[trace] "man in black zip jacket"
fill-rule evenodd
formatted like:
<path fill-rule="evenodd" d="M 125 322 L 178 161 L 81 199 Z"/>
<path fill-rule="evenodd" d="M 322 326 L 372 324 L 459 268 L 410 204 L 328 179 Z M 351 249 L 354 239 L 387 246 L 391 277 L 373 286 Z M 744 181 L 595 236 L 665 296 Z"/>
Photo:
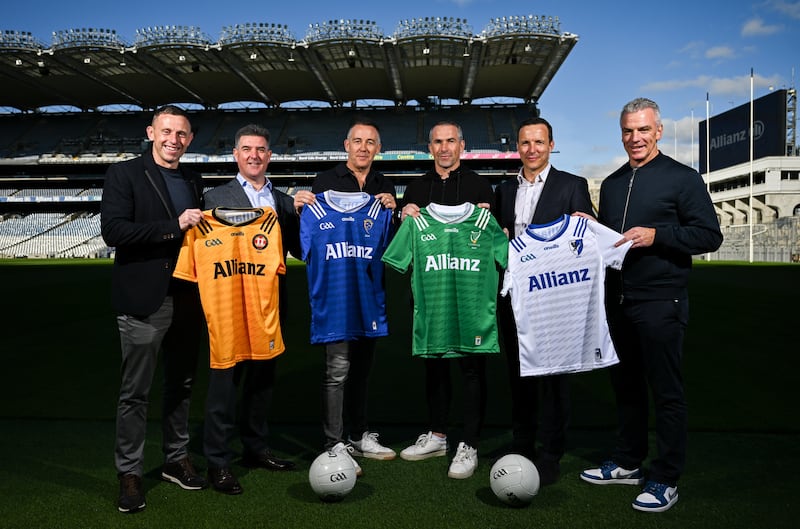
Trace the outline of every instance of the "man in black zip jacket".
<path fill-rule="evenodd" d="M 652 460 L 644 489 L 632 503 L 634 509 L 649 512 L 663 512 L 678 500 L 677 484 L 686 463 L 687 409 L 681 372 L 682 344 L 688 320 L 688 279 L 693 255 L 714 251 L 722 244 L 722 236 L 713 206 L 702 179 L 696 171 L 662 154 L 656 145 L 663 131 L 658 104 L 640 97 L 624 105 L 620 120 L 622 139 L 629 161 L 605 180 L 601 187 L 598 221 L 623 234 L 623 241 L 633 242 L 620 272 L 609 270 L 606 279 L 606 303 L 609 328 L 621 363 L 610 369 L 620 422 L 617 443 L 610 459 L 597 468 L 581 472 L 582 480 L 597 484 L 617 483 L 640 485 L 646 481 L 641 466 L 648 453 L 648 388 L 652 396 L 655 409 L 657 456 Z"/>
<path fill-rule="evenodd" d="M 457 123 L 442 120 L 432 127 L 429 134 L 429 149 L 434 159 L 434 167 L 419 178 L 412 181 L 406 188 L 401 218 L 418 216 L 421 208 L 433 203 L 445 205 L 458 205 L 468 202 L 484 208 L 491 208 L 494 198 L 491 186 L 487 180 L 468 168 L 461 166 L 460 156 L 465 147 L 462 129 Z M 480 430 L 483 422 L 486 400 L 485 355 L 475 354 L 456 359 L 462 375 L 464 390 L 464 421 L 463 442 L 459 443 L 448 473 L 451 478 L 462 479 L 471 477 L 477 465 L 477 448 Z M 414 461 L 446 455 L 448 447 L 447 436 L 449 411 L 452 394 L 450 374 L 452 359 L 425 359 L 425 379 L 426 396 L 429 412 L 429 431 L 420 435 L 416 442 L 401 452 L 401 458 Z"/>

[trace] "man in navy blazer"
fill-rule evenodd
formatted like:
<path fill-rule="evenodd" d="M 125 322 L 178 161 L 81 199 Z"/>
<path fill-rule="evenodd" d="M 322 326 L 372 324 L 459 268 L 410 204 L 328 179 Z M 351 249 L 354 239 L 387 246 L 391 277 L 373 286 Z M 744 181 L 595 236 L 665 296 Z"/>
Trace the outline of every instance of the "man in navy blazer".
<path fill-rule="evenodd" d="M 545 119 L 536 117 L 522 122 L 517 133 L 517 147 L 522 164 L 518 175 L 503 182 L 495 188 L 495 216 L 510 238 L 517 236 L 530 224 L 543 224 L 557 219 L 562 215 L 579 211 L 594 215 L 586 179 L 554 168 L 548 159 L 554 147 L 552 127 Z M 567 425 L 569 417 L 569 388 L 565 374 L 540 377 L 521 377 L 516 325 L 509 297 L 500 297 L 498 301 L 498 324 L 506 354 L 512 401 L 512 428 L 513 436 L 512 451 L 526 456 L 535 461 L 543 486 L 557 481 L 560 470 L 559 462 L 565 451 Z M 541 448 L 536 447 L 537 429 Z"/>
<path fill-rule="evenodd" d="M 189 490 L 203 489 L 207 482 L 195 472 L 188 455 L 188 426 L 190 398 L 202 333 L 202 313 L 196 285 L 172 277 L 184 233 L 202 219 L 202 180 L 200 175 L 178 164 L 193 138 L 189 117 L 182 109 L 170 105 L 157 109 L 146 133 L 153 146 L 138 158 L 111 165 L 106 173 L 101 206 L 101 231 L 106 244 L 116 249 L 112 275 L 112 303 L 116 313 L 122 353 L 121 379 L 116 425 L 115 463 L 120 483 L 118 511 L 132 514 L 146 508 L 142 481 L 148 397 L 160 351 L 164 362 L 164 389 L 162 418 L 163 448 L 165 458 L 161 478 Z"/>
<path fill-rule="evenodd" d="M 228 369 L 211 369 L 206 404 L 206 415 L 204 435 L 204 449 L 209 465 L 209 477 L 214 490 L 228 494 L 239 494 L 244 491 L 231 470 L 232 453 L 229 444 L 235 428 L 236 407 L 238 388 L 242 387 L 239 431 L 244 451 L 244 463 L 277 471 L 295 469 L 295 463 L 277 458 L 270 450 L 267 443 L 268 432 L 267 413 L 274 385 L 277 357 L 269 360 L 251 360 L 240 362 Z M 299 219 L 292 197 L 276 188 L 265 175 L 271 155 L 269 130 L 258 125 L 250 124 L 239 129 L 235 136 L 234 156 L 239 171 L 235 178 L 206 192 L 205 203 L 207 209 L 218 207 L 271 207 L 276 211 L 281 232 L 285 259 L 287 250 L 295 256 L 300 256 Z M 279 276 L 279 311 L 281 322 L 285 319 L 289 307 L 285 276 Z"/>

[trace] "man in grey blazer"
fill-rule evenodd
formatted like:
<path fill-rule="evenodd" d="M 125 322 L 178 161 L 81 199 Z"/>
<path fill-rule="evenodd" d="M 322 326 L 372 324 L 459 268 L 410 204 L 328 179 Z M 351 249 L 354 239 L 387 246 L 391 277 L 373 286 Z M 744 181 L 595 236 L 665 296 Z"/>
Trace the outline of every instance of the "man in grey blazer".
<path fill-rule="evenodd" d="M 518 175 L 503 182 L 495 190 L 495 217 L 511 238 L 520 235 L 529 224 L 542 224 L 555 220 L 562 215 L 579 211 L 594 215 L 586 179 L 554 168 L 550 163 L 549 156 L 555 146 L 551 126 L 545 119 L 536 117 L 522 122 L 518 130 L 517 147 L 522 165 Z M 543 486 L 558 480 L 560 460 L 565 451 L 567 426 L 569 415 L 569 389 L 565 374 L 540 377 L 521 377 L 516 327 L 509 297 L 500 297 L 498 301 L 498 322 L 507 361 L 512 400 L 513 452 L 522 454 L 535 461 Z M 537 430 L 541 448 L 536 448 Z"/>
<path fill-rule="evenodd" d="M 239 363 L 228 369 L 210 369 L 204 437 L 204 451 L 208 461 L 210 481 L 215 490 L 228 494 L 240 494 L 243 490 L 230 468 L 233 455 L 229 446 L 235 427 L 237 393 L 240 385 L 242 392 L 239 429 L 244 452 L 243 459 L 246 464 L 271 470 L 291 470 L 296 467 L 293 462 L 276 458 L 267 445 L 268 432 L 267 413 L 274 384 L 277 358 L 269 360 L 250 360 Z M 238 166 L 238 174 L 234 179 L 206 192 L 204 197 L 207 210 L 217 207 L 271 207 L 276 211 L 281 231 L 285 259 L 287 250 L 296 256 L 300 256 L 299 221 L 292 196 L 276 189 L 265 174 L 272 153 L 269 148 L 270 133 L 262 126 L 250 124 L 241 128 L 236 133 L 233 154 Z M 279 280 L 280 318 L 284 321 L 288 301 L 284 275 Z"/>

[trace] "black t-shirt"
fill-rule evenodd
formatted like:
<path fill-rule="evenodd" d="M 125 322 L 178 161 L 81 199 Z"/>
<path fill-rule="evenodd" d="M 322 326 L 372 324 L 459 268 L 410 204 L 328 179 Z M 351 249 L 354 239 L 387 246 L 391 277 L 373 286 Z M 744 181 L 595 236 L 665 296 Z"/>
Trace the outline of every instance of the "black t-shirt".
<path fill-rule="evenodd" d="M 180 170 L 175 170 L 158 166 L 163 177 L 173 206 L 177 215 L 180 215 L 184 210 L 198 207 L 191 180 L 185 178 Z"/>
<path fill-rule="evenodd" d="M 356 178 L 347 167 L 345 163 L 341 163 L 334 168 L 317 174 L 312 185 L 312 192 L 316 194 L 330 190 L 345 192 L 358 192 L 362 191 L 371 195 L 375 195 L 381 193 L 389 193 L 396 197 L 395 186 L 391 180 L 378 171 L 372 170 L 368 173 L 363 189 L 360 186 Z"/>
<path fill-rule="evenodd" d="M 425 175 L 409 183 L 405 191 L 403 199 L 404 204 L 414 203 L 421 208 L 433 203 L 448 205 L 458 205 L 467 202 L 474 204 L 487 203 L 493 208 L 494 202 L 494 195 L 491 185 L 488 180 L 482 177 L 470 169 L 464 167 L 460 167 L 450 173 L 447 179 L 443 179 L 433 170 L 428 171 Z"/>

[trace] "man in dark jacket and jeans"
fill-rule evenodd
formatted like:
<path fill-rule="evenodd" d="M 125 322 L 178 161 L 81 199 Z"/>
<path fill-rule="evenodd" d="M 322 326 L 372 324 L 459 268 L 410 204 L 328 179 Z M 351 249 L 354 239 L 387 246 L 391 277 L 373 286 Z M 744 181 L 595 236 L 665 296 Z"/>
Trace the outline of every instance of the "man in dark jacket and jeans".
<path fill-rule="evenodd" d="M 485 355 L 477 354 L 455 359 L 425 359 L 426 395 L 430 418 L 429 431 L 419 436 L 416 442 L 401 452 L 401 458 L 414 461 L 446 455 L 449 446 L 447 440 L 448 415 L 452 393 L 450 375 L 452 360 L 456 360 L 460 368 L 464 385 L 464 433 L 448 472 L 448 476 L 457 480 L 471 477 L 477 465 L 477 448 L 480 430 L 483 422 L 486 400 Z M 461 127 L 453 122 L 443 121 L 435 124 L 429 133 L 429 149 L 434 159 L 434 167 L 421 177 L 411 182 L 406 188 L 401 216 L 418 216 L 421 208 L 433 203 L 445 205 L 459 205 L 467 202 L 489 209 L 494 201 L 493 191 L 488 181 L 473 171 L 460 165 L 460 156 L 465 146 Z"/>
<path fill-rule="evenodd" d="M 623 234 L 623 241 L 633 242 L 620 272 L 610 270 L 606 277 L 606 302 L 609 327 L 620 361 L 611 371 L 620 422 L 617 444 L 611 458 L 599 468 L 589 469 L 581 473 L 582 480 L 596 484 L 614 483 L 640 485 L 646 481 L 640 466 L 648 453 L 648 389 L 653 395 L 658 456 L 652 460 L 645 487 L 631 504 L 635 509 L 648 512 L 663 512 L 678 500 L 677 483 L 686 462 L 687 409 L 681 372 L 682 344 L 688 320 L 688 279 L 693 255 L 714 251 L 722 244 L 722 236 L 713 206 L 701 177 L 696 171 L 662 154 L 656 145 L 663 131 L 658 104 L 640 97 L 624 106 L 620 119 L 622 141 L 630 160 L 602 183 L 599 204 L 599 222 Z"/>

